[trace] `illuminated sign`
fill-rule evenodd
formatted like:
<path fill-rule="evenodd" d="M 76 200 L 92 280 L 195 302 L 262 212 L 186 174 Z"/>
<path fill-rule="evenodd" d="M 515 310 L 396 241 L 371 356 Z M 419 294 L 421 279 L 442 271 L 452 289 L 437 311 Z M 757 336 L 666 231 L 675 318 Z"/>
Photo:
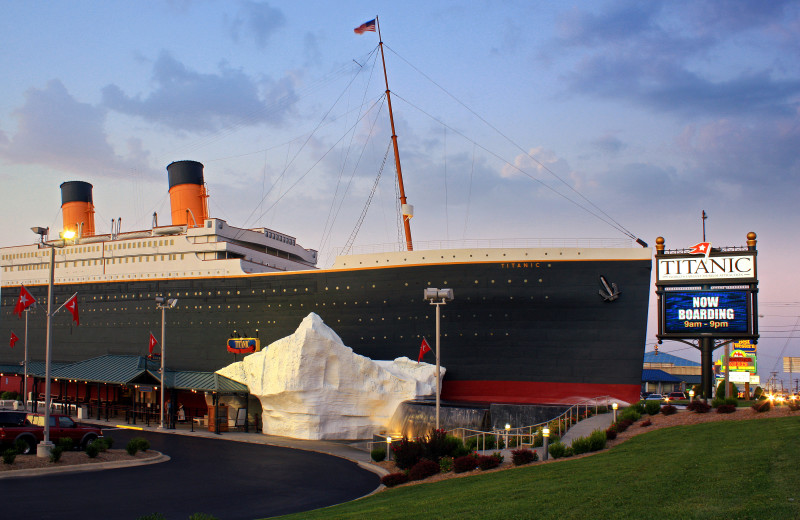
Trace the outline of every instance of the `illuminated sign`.
<path fill-rule="evenodd" d="M 260 340 L 257 338 L 237 338 L 227 340 L 227 351 L 237 354 L 243 354 L 256 352 L 261 350 Z"/>
<path fill-rule="evenodd" d="M 671 257 L 657 259 L 657 274 L 659 282 L 671 281 L 690 282 L 695 282 L 711 280 L 721 280 L 756 281 L 756 270 L 755 253 L 745 253 L 739 255 L 706 257 L 702 256 L 683 257 L 679 258 Z"/>
<path fill-rule="evenodd" d="M 728 333 L 740 333 L 745 334 L 749 332 L 749 293 L 745 291 L 667 291 L 662 295 L 664 319 L 664 331 L 668 334 Z"/>

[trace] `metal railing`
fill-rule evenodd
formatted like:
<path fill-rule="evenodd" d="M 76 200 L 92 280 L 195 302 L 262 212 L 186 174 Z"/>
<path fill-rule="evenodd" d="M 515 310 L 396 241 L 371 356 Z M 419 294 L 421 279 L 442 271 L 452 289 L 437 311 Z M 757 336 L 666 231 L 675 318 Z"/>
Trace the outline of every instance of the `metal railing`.
<path fill-rule="evenodd" d="M 589 410 L 594 409 L 593 415 L 599 414 L 601 405 L 606 412 L 610 407 L 610 396 L 601 396 L 580 401 L 572 405 L 565 411 L 554 418 L 533 425 L 523 426 L 506 429 L 493 429 L 489 431 L 484 431 L 461 428 L 456 428 L 447 432 L 452 435 L 460 438 L 466 443 L 473 437 L 480 439 L 476 442 L 476 446 L 482 446 L 482 451 L 486 451 L 486 437 L 491 434 L 495 440 L 502 438 L 506 447 L 510 446 L 510 440 L 514 438 L 516 446 L 534 445 L 536 435 L 541 436 L 544 428 L 549 426 L 551 438 L 557 428 L 559 440 L 571 426 L 581 420 L 589 417 Z"/>
<path fill-rule="evenodd" d="M 560 415 L 537 424 L 506 429 L 493 429 L 489 431 L 476 430 L 467 428 L 456 428 L 448 430 L 448 434 L 458 437 L 466 444 L 470 438 L 479 438 L 475 446 L 482 446 L 482 451 L 486 451 L 486 439 L 490 434 L 496 439 L 503 438 L 507 448 L 511 439 L 515 439 L 515 446 L 533 445 L 535 437 L 542 434 L 543 427 L 549 427 L 552 437 L 557 429 L 559 439 L 566 433 L 569 427 L 581 420 L 590 416 L 589 411 L 593 409 L 593 414 L 597 416 L 602 406 L 605 412 L 610 410 L 611 397 L 607 395 L 580 401 L 572 405 Z M 387 450 L 387 460 L 391 460 L 391 446 L 396 442 L 402 440 L 404 436 L 384 434 L 386 435 L 374 435 L 373 440 L 366 443 L 367 448 L 370 452 L 378 446 L 385 446 Z"/>

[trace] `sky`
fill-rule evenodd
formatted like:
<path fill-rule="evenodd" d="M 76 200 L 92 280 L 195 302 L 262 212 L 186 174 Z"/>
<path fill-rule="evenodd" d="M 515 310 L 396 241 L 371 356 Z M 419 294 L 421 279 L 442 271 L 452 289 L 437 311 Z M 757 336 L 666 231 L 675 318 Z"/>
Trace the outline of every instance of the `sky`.
<path fill-rule="evenodd" d="M 354 34 L 353 28 L 379 15 L 406 193 L 415 209 L 411 232 L 418 247 L 470 245 L 470 240 L 577 239 L 643 240 L 652 246 L 663 235 L 668 249 L 689 247 L 703 239 L 702 211 L 706 211 L 705 236 L 714 246 L 745 246 L 748 231 L 758 233 L 759 314 L 759 372 L 763 382 L 774 370 L 788 382 L 780 364 L 781 356 L 800 356 L 800 278 L 797 274 L 800 167 L 800 1 L 530 1 L 283 2 L 176 0 L 161 2 L 17 2 L 3 1 L 4 27 L 0 39 L 0 218 L 4 224 L 0 247 L 34 242 L 31 225 L 61 229 L 59 184 L 73 179 L 92 183 L 97 233 L 108 233 L 112 219 L 122 218 L 122 230 L 149 229 L 156 211 L 163 226 L 170 219 L 166 165 L 187 158 L 204 163 L 211 215 L 243 227 L 267 227 L 295 236 L 302 246 L 319 250 L 323 268 L 351 241 L 356 252 L 399 241 L 393 161 L 377 33 Z M 667 341 L 658 350 L 699 361 L 695 348 Z M 651 305 L 646 350 L 655 346 L 655 306 Z"/>

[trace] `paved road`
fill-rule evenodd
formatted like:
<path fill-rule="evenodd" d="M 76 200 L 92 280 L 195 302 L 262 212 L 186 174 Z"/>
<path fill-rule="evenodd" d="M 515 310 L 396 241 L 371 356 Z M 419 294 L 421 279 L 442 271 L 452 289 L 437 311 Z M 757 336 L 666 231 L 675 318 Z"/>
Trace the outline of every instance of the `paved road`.
<path fill-rule="evenodd" d="M 114 438 L 114 448 L 123 448 L 131 437 L 143 436 L 149 440 L 152 448 L 170 456 L 170 461 L 158 464 L 104 471 L 3 480 L 2 485 L 2 518 L 133 520 L 145 514 L 160 513 L 168 520 L 185 520 L 195 511 L 210 514 L 222 520 L 247 520 L 314 509 L 351 500 L 372 492 L 380 483 L 377 475 L 358 467 L 355 463 L 328 455 L 263 445 L 129 430 L 112 430 L 104 433 Z"/>

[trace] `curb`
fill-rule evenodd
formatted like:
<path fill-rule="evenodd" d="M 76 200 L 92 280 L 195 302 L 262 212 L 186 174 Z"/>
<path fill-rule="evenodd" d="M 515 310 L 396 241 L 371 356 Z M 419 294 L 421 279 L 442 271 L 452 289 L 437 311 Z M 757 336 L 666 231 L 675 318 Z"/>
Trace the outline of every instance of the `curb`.
<path fill-rule="evenodd" d="M 72 465 L 16 470 L 0 472 L 0 479 L 34 477 L 44 475 L 58 474 L 60 475 L 83 472 L 96 471 L 126 467 L 130 467 L 154 464 L 169 461 L 170 457 L 154 450 L 150 450 L 158 455 L 152 458 L 127 461 L 119 461 Z"/>

